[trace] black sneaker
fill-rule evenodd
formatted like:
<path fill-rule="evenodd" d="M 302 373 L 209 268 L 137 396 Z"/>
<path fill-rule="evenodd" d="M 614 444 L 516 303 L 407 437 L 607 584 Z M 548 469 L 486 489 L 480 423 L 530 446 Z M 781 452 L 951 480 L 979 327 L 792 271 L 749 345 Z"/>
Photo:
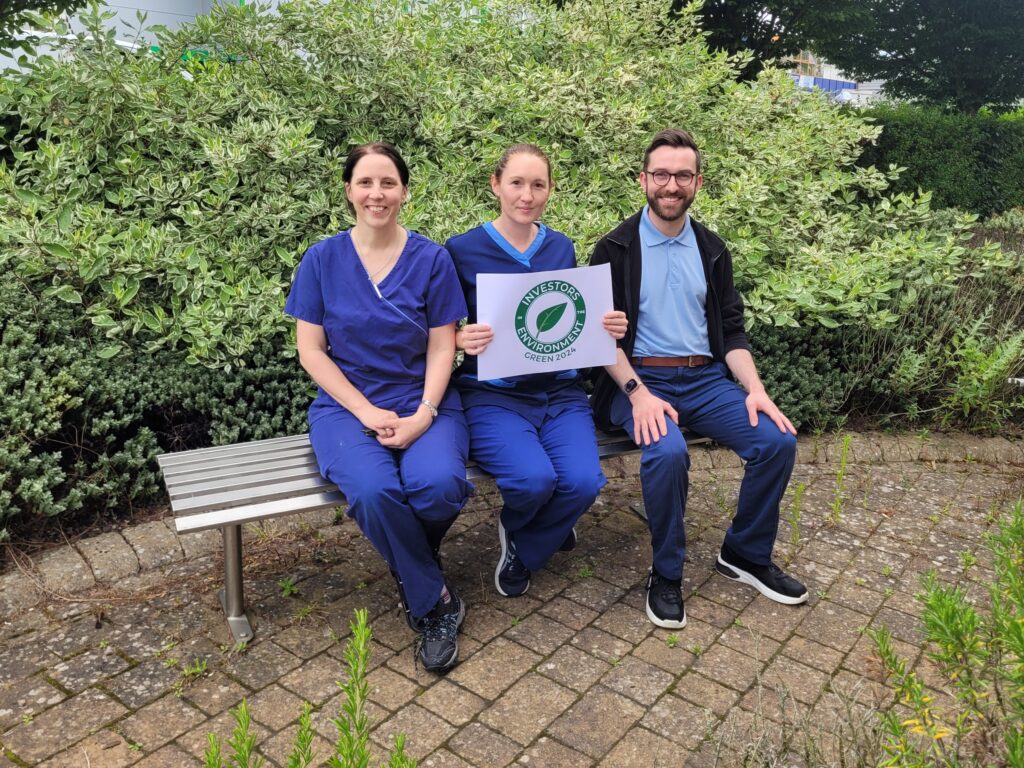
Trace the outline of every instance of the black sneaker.
<path fill-rule="evenodd" d="M 573 551 L 576 547 L 578 538 L 575 527 L 574 527 L 560 546 L 558 551 L 565 552 Z"/>
<path fill-rule="evenodd" d="M 418 650 L 419 659 L 425 669 L 438 674 L 445 672 L 456 664 L 458 659 L 457 635 L 465 617 L 465 605 L 457 594 L 449 590 L 449 598 L 446 603 L 442 597 L 429 614 L 419 620 L 421 631 Z"/>
<path fill-rule="evenodd" d="M 499 520 L 498 524 L 499 540 L 501 548 L 500 557 L 495 570 L 495 586 L 500 594 L 507 597 L 516 597 L 526 593 L 530 585 L 531 572 L 523 563 L 517 555 L 514 541 Z"/>
<path fill-rule="evenodd" d="M 657 626 L 668 629 L 680 629 L 686 627 L 686 614 L 681 592 L 681 579 L 669 579 L 662 577 L 652 566 L 647 582 L 646 612 L 649 619 Z"/>
<path fill-rule="evenodd" d="M 727 578 L 752 586 L 768 598 L 783 604 L 793 605 L 802 604 L 808 600 L 808 592 L 804 585 L 784 572 L 774 562 L 767 565 L 757 565 L 741 557 L 723 544 L 715 566 L 716 571 Z"/>

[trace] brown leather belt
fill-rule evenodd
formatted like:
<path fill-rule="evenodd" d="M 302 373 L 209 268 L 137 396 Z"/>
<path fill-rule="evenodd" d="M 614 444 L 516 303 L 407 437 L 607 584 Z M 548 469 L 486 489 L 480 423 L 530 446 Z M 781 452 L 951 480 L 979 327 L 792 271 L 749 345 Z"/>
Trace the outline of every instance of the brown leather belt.
<path fill-rule="evenodd" d="M 692 356 L 672 357 L 635 357 L 631 358 L 631 362 L 634 367 L 697 367 L 706 365 L 712 362 L 713 358 L 702 355 L 690 355 Z"/>

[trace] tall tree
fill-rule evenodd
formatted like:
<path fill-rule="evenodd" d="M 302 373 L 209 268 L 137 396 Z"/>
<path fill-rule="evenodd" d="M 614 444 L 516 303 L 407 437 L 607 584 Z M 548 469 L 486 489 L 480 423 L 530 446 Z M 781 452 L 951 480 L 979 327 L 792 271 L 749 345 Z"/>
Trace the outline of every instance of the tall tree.
<path fill-rule="evenodd" d="M 705 0 L 701 10 L 702 26 L 708 34 L 708 46 L 714 50 L 724 50 L 730 53 L 751 52 L 753 57 L 741 74 L 745 80 L 757 75 L 769 60 L 784 60 L 808 47 L 809 42 L 828 30 L 847 26 L 860 12 L 861 3 L 856 0 Z M 689 0 L 674 0 L 673 9 L 677 11 L 689 4 Z"/>
<path fill-rule="evenodd" d="M 1009 108 L 1024 96 L 1024 4 L 1020 0 L 863 0 L 863 13 L 855 16 L 846 28 L 821 28 L 815 33 L 813 47 L 832 63 L 860 79 L 884 78 L 886 92 L 894 96 L 922 100 L 941 105 L 954 106 L 961 112 L 973 113 L 986 104 L 997 109 Z"/>
<path fill-rule="evenodd" d="M 0 0 L 0 51 L 9 50 L 18 40 L 18 35 L 25 26 L 31 23 L 30 15 L 34 12 L 59 13 L 74 11 L 84 6 L 87 0 Z"/>

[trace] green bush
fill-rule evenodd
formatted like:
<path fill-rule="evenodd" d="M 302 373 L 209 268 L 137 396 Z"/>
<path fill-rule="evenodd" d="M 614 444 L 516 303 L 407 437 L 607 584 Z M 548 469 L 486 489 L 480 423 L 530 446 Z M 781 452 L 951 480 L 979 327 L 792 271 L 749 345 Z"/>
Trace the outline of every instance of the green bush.
<path fill-rule="evenodd" d="M 985 216 L 1024 205 L 1024 121 L 1003 119 L 990 115 L 970 115 L 943 112 L 940 108 L 909 105 L 884 105 L 870 108 L 864 114 L 874 119 L 883 128 L 876 143 L 866 148 L 859 161 L 860 166 L 884 168 L 896 166 L 904 169 L 892 185 L 893 191 L 911 193 L 921 190 L 931 192 L 935 207 L 955 207 Z"/>
<path fill-rule="evenodd" d="M 58 58 L 40 57 L 23 73 L 8 72 L 0 82 L 0 117 L 7 139 L 0 151 L 0 272 L 4 403 L 0 408 L 0 527 L 19 517 L 143 503 L 156 493 L 154 452 L 301 431 L 312 387 L 293 359 L 290 324 L 281 311 L 294 266 L 308 244 L 346 225 L 341 163 L 352 144 L 383 138 L 396 142 L 413 169 L 412 200 L 402 217 L 412 227 L 440 241 L 494 214 L 487 178 L 498 155 L 512 141 L 535 141 L 551 152 L 558 189 L 545 220 L 574 238 L 582 261 L 602 234 L 644 202 L 636 181 L 641 152 L 654 131 L 671 124 L 692 129 L 706 153 L 705 184 L 695 214 L 729 241 L 769 386 L 799 422 L 825 425 L 841 420 L 842 391 L 875 371 L 875 362 L 841 340 L 900 333 L 918 294 L 947 291 L 1004 269 L 1006 258 L 993 246 L 967 251 L 970 218 L 938 215 L 913 194 L 890 194 L 888 173 L 855 165 L 861 150 L 880 130 L 818 95 L 800 92 L 785 73 L 769 69 L 753 82 L 737 84 L 735 62 L 705 48 L 692 9 L 672 21 L 662 0 L 582 0 L 559 9 L 547 2 L 353 3 L 295 0 L 272 13 L 256 5 L 224 6 L 175 32 L 159 31 L 159 50 L 129 57 L 117 53 L 98 6 L 82 19 L 86 32 Z M 936 414 L 1003 419 L 1018 406 L 983 376 L 982 386 L 948 397 L 948 377 L 920 396 Z M 978 330 L 981 347 L 960 339 L 962 369 L 1004 365 L 1004 350 L 992 364 L 984 327 Z M 915 320 L 914 340 L 923 345 L 931 329 Z M 197 43 L 219 55 L 183 57 Z"/>

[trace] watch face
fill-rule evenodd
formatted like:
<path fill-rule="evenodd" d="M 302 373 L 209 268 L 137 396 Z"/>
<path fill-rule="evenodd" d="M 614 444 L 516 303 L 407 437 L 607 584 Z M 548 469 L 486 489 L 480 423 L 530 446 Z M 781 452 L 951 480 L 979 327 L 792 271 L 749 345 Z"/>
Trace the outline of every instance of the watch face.
<path fill-rule="evenodd" d="M 634 377 L 625 383 L 624 387 L 624 391 L 628 396 L 638 389 L 639 385 L 638 381 Z"/>

